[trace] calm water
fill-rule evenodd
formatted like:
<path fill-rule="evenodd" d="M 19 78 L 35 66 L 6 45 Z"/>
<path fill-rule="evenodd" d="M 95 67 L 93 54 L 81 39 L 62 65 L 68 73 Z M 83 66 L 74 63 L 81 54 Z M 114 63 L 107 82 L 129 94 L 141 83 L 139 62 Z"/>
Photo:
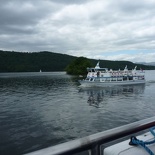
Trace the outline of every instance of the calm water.
<path fill-rule="evenodd" d="M 1 73 L 0 76 L 0 154 L 5 155 L 15 154 L 16 155 L 26 153 L 43 148 L 92 134 L 136 121 L 154 116 L 155 106 L 155 71 L 146 71 L 146 77 L 147 81 L 145 85 L 101 88 L 80 88 L 76 78 L 72 76 L 67 75 L 63 72 L 39 73 Z"/>

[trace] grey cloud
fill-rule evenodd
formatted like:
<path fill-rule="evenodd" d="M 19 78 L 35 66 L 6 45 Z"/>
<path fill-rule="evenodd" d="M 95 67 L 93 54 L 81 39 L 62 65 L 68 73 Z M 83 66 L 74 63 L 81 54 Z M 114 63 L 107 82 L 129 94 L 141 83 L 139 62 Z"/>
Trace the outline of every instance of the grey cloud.
<path fill-rule="evenodd" d="M 81 4 L 91 1 L 89 0 L 50 0 L 51 2 L 63 4 L 67 5 L 70 4 Z"/>
<path fill-rule="evenodd" d="M 53 8 L 47 7 L 47 5 L 44 6 L 42 1 L 29 1 L 31 0 L 25 1 L 15 0 L 13 1 L 0 1 L 0 30 L 1 34 L 8 32 L 9 33 L 28 33 L 35 32 L 35 27 L 40 21 L 41 20 L 45 18 L 50 14 L 56 10 L 53 4 Z M 27 7 L 24 6 L 28 5 L 27 6 Z M 2 32 L 3 31 L 5 32 Z"/>
<path fill-rule="evenodd" d="M 104 54 L 104 52 L 113 51 L 117 51 L 129 49 L 139 50 L 140 49 L 151 49 L 155 48 L 154 44 L 155 32 L 155 25 L 154 27 L 155 19 L 154 15 L 155 13 L 155 3 L 150 0 L 136 0 L 138 1 L 121 0 L 117 1 L 113 0 L 104 1 L 98 0 L 47 0 L 36 0 L 38 1 L 30 0 L 25 1 L 17 0 L 0 0 L 0 47 L 4 49 L 20 51 L 36 51 L 47 50 L 56 52 L 69 53 L 80 56 L 84 55 L 88 57 L 96 55 Z"/>
<path fill-rule="evenodd" d="M 154 3 L 150 3 L 147 1 L 140 1 L 142 0 L 132 1 L 132 2 L 128 0 L 125 1 L 121 0 L 121 4 L 120 2 L 118 6 L 117 4 L 118 9 L 124 13 L 126 14 L 127 13 L 131 14 L 140 13 L 144 13 L 146 11 L 154 10 L 155 5 Z"/>
<path fill-rule="evenodd" d="M 1 24 L 18 24 L 23 25 L 29 23 L 34 23 L 41 18 L 43 18 L 47 13 L 47 12 L 46 8 L 42 8 L 40 5 L 36 5 L 33 3 L 28 3 L 28 1 L 25 1 L 21 2 L 14 0 L 16 1 L 11 2 L 7 1 L 4 3 L 0 4 L 0 20 Z M 26 8 L 24 8 L 25 5 L 30 5 Z"/>

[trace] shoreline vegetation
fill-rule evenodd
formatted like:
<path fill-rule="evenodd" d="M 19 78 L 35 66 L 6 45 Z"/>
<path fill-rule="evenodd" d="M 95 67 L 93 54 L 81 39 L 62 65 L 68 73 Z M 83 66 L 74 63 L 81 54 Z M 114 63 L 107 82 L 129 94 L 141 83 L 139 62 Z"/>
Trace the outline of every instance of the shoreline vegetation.
<path fill-rule="evenodd" d="M 24 52 L 6 51 L 0 50 L 0 72 L 40 72 L 40 70 L 43 72 L 62 71 L 66 71 L 68 75 L 69 74 L 74 75 L 84 75 L 87 73 L 86 68 L 89 67 L 94 67 L 99 60 L 100 62 L 100 67 L 102 67 L 115 70 L 121 69 L 122 70 L 127 64 L 128 68 L 129 69 L 133 69 L 137 65 L 137 69 L 150 70 L 155 70 L 155 66 L 151 66 L 140 64 L 136 64 L 129 61 L 120 61 L 100 60 L 90 59 L 83 57 L 77 57 L 64 54 L 57 53 L 45 51 L 37 52 Z"/>

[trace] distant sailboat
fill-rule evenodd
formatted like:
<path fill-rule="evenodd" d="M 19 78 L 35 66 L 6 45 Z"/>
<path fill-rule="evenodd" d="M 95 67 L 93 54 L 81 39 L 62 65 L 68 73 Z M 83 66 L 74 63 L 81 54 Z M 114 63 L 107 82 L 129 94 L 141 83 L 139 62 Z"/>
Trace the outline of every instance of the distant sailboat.
<path fill-rule="evenodd" d="M 40 71 L 41 72 L 42 72 L 41 68 Z"/>

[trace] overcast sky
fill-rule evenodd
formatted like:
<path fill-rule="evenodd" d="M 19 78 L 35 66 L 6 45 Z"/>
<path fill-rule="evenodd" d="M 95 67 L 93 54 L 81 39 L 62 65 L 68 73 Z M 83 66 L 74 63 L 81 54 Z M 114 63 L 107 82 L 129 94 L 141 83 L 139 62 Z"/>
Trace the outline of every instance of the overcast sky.
<path fill-rule="evenodd" d="M 128 60 L 134 62 L 155 62 L 155 0 L 79 0 L 0 0 L 0 49 L 3 50 L 34 52 L 43 51 L 50 51 L 58 53 L 63 53 L 75 56 L 83 56 L 89 58 L 113 60 Z"/>

